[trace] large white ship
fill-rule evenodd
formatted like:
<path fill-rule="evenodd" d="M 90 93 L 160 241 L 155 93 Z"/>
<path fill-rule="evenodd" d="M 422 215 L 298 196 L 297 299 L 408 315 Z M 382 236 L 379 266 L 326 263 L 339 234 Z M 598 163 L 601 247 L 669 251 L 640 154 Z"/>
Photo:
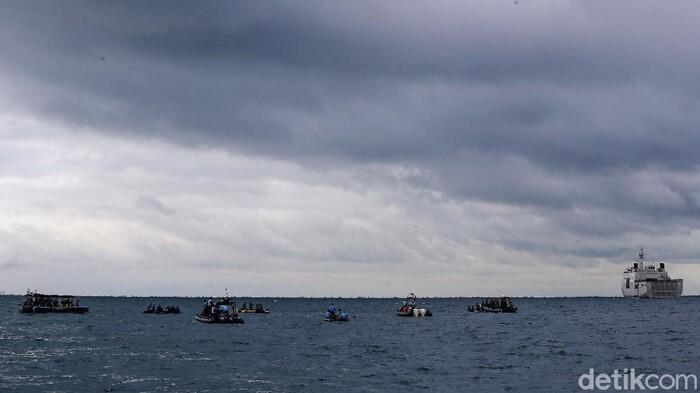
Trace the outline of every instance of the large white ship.
<path fill-rule="evenodd" d="M 632 266 L 628 268 L 624 271 L 621 285 L 623 296 L 628 297 L 644 299 L 662 299 L 677 298 L 682 295 L 683 287 L 683 279 L 672 279 L 666 270 L 663 262 L 658 262 L 658 269 L 654 264 L 654 262 L 648 263 L 646 259 L 646 255 L 642 247 Z"/>

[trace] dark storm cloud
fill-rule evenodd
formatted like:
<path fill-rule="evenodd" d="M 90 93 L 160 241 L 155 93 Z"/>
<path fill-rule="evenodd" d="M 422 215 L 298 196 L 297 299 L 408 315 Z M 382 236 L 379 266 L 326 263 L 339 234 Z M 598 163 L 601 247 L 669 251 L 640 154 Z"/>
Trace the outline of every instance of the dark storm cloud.
<path fill-rule="evenodd" d="M 700 183 L 694 173 L 699 162 L 700 55 L 694 45 L 700 25 L 700 5 L 695 2 L 658 3 L 650 2 L 517 2 L 456 3 L 310 2 L 207 2 L 195 8 L 186 3 L 3 2 L 0 6 L 0 83 L 20 109 L 89 129 L 137 137 L 157 138 L 198 146 L 211 146 L 300 162 L 313 168 L 386 162 L 424 168 L 427 178 L 413 179 L 422 187 L 439 189 L 453 198 L 483 200 L 534 208 L 556 226 L 586 236 L 613 232 L 620 228 L 635 231 L 643 224 L 660 219 L 687 228 L 699 214 Z M 576 208 L 603 211 L 600 221 L 571 222 L 565 213 Z M 647 169 L 651 173 L 635 182 L 627 181 Z"/>

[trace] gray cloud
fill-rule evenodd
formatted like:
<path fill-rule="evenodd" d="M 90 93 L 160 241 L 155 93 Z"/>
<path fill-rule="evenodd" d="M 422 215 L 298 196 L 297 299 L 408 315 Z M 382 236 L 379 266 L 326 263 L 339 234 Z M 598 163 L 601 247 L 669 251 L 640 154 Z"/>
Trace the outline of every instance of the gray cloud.
<path fill-rule="evenodd" d="M 154 197 L 150 196 L 141 196 L 135 200 L 135 207 L 142 209 L 155 211 L 162 214 L 167 215 L 171 215 L 175 214 L 175 210 L 166 206 L 158 199 Z"/>
<path fill-rule="evenodd" d="M 74 5 L 6 3 L 3 37 L 4 65 L 37 92 L 17 101 L 42 113 L 92 128 L 138 133 L 206 145 L 225 145 L 244 151 L 300 159 L 309 154 L 364 161 L 394 159 L 447 159 L 463 151 L 489 152 L 498 156 L 517 155 L 549 168 L 565 168 L 581 171 L 644 165 L 681 166 L 696 165 L 697 89 L 693 89 L 699 62 L 690 38 L 697 27 L 687 15 L 697 15 L 697 5 L 688 2 L 672 10 L 657 10 L 652 3 L 619 3 L 627 13 L 615 13 L 601 4 L 513 4 L 507 1 L 487 8 L 467 3 L 451 8 L 414 4 L 414 13 L 378 3 L 335 5 L 310 2 L 298 5 L 276 4 L 256 5 L 213 3 L 194 11 L 182 4 L 170 7 L 140 4 L 101 6 L 81 2 Z M 654 21 L 656 29 L 645 28 Z"/>

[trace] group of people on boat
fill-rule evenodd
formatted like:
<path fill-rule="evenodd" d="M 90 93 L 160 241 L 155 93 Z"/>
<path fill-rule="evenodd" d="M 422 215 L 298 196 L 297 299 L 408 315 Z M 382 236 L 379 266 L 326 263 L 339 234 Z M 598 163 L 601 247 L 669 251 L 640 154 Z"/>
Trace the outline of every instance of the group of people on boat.
<path fill-rule="evenodd" d="M 332 303 L 328 308 L 326 312 L 324 320 L 330 322 L 344 322 L 349 320 L 349 314 L 341 309 L 338 308 Z"/>
<path fill-rule="evenodd" d="M 56 312 L 83 313 L 87 312 L 89 309 L 80 305 L 79 299 L 75 299 L 71 296 L 49 295 L 41 294 L 36 291 L 27 290 L 21 311 L 22 313 L 51 312 Z"/>
<path fill-rule="evenodd" d="M 517 307 L 513 303 L 511 298 L 504 296 L 505 297 L 488 298 L 480 303 L 476 303 L 467 307 L 467 311 L 472 312 L 500 312 L 513 313 L 517 312 Z"/>
<path fill-rule="evenodd" d="M 218 300 L 211 299 L 213 298 L 208 299 L 200 313 L 196 315 L 196 320 L 201 322 L 210 323 L 243 323 L 232 299 L 227 296 Z"/>
<path fill-rule="evenodd" d="M 164 314 L 179 314 L 180 312 L 179 306 L 166 306 L 164 309 L 159 303 L 157 306 L 154 304 L 149 304 L 148 308 L 142 313 Z"/>
<path fill-rule="evenodd" d="M 241 307 L 240 306 L 239 312 L 246 313 L 269 313 L 270 311 L 271 310 L 265 308 L 263 304 L 259 303 L 255 304 L 254 306 L 252 302 L 250 302 L 246 305 L 245 301 Z"/>
<path fill-rule="evenodd" d="M 37 295 L 25 299 L 24 305 L 34 307 L 32 306 L 47 307 L 64 308 L 76 306 L 79 306 L 79 299 L 74 303 L 72 298 L 69 297 L 65 298 L 59 298 L 41 295 Z"/>
<path fill-rule="evenodd" d="M 400 307 L 398 311 L 401 312 L 408 312 L 417 307 L 417 299 L 416 295 L 412 292 L 407 296 L 406 300 L 404 300 L 401 307 Z"/>
<path fill-rule="evenodd" d="M 401 316 L 407 316 L 420 317 L 425 316 L 429 317 L 432 316 L 432 310 L 425 308 L 419 308 L 417 303 L 417 299 L 416 295 L 412 291 L 403 302 L 401 307 L 395 310 L 396 315 Z"/>

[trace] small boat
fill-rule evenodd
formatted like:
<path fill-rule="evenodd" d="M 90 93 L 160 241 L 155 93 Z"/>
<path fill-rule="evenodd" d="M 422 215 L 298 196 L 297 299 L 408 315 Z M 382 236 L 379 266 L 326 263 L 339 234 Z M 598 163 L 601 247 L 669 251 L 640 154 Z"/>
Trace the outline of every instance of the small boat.
<path fill-rule="evenodd" d="M 335 319 L 324 317 L 323 321 L 326 322 L 347 322 L 351 319 L 347 318 L 339 318 Z"/>
<path fill-rule="evenodd" d="M 162 311 L 160 311 L 160 312 L 156 310 L 155 314 L 179 314 L 181 313 L 179 309 L 180 308 L 167 308 Z"/>
<path fill-rule="evenodd" d="M 237 311 L 240 313 L 261 314 L 268 314 L 272 311 L 270 309 L 266 308 L 261 304 L 257 304 L 253 307 L 252 302 L 247 306 L 244 302 L 242 307 Z"/>
<path fill-rule="evenodd" d="M 36 291 L 29 291 L 29 289 L 25 295 L 25 299 L 21 309 L 20 308 L 20 313 L 34 314 L 41 313 L 64 313 L 83 314 L 88 312 L 90 308 L 79 305 L 79 301 L 72 296 L 66 295 L 49 295 L 41 294 Z"/>
<path fill-rule="evenodd" d="M 180 310 L 178 306 L 168 306 L 164 308 L 162 308 L 159 304 L 157 307 L 153 304 L 148 306 L 146 310 L 143 311 L 144 314 L 180 314 Z"/>
<path fill-rule="evenodd" d="M 232 299 L 227 296 L 217 300 L 209 299 L 205 304 L 201 312 L 195 316 L 195 320 L 199 322 L 206 323 L 235 324 L 242 324 L 244 321 L 238 312 Z"/>
<path fill-rule="evenodd" d="M 419 308 L 417 304 L 417 299 L 414 293 L 411 293 L 407 298 L 401 308 L 395 310 L 395 315 L 402 317 L 432 317 L 432 310 L 425 308 Z"/>
<path fill-rule="evenodd" d="M 340 314 L 332 314 L 326 313 L 326 314 L 323 320 L 325 322 L 348 322 L 350 319 L 349 315 L 345 312 L 341 312 Z"/>
<path fill-rule="evenodd" d="M 213 316 L 204 316 L 200 314 L 195 315 L 195 320 L 199 322 L 206 323 L 239 324 L 243 324 L 244 320 L 240 317 L 230 318 L 217 318 Z"/>
<path fill-rule="evenodd" d="M 409 308 L 407 309 L 402 309 L 402 308 L 395 310 L 395 315 L 402 317 L 431 317 L 432 313 L 429 309 L 421 308 Z"/>
<path fill-rule="evenodd" d="M 497 313 L 516 313 L 518 309 L 513 303 L 511 297 L 503 297 L 499 298 L 489 298 L 479 303 L 472 305 L 467 306 L 467 311 L 470 312 Z"/>
<path fill-rule="evenodd" d="M 333 303 L 328 308 L 325 314 L 323 321 L 328 322 L 346 322 L 350 320 L 350 316 L 347 312 L 337 308 Z"/>
<path fill-rule="evenodd" d="M 271 309 L 255 310 L 241 309 L 240 308 L 239 313 L 256 314 L 267 314 L 271 313 Z"/>

